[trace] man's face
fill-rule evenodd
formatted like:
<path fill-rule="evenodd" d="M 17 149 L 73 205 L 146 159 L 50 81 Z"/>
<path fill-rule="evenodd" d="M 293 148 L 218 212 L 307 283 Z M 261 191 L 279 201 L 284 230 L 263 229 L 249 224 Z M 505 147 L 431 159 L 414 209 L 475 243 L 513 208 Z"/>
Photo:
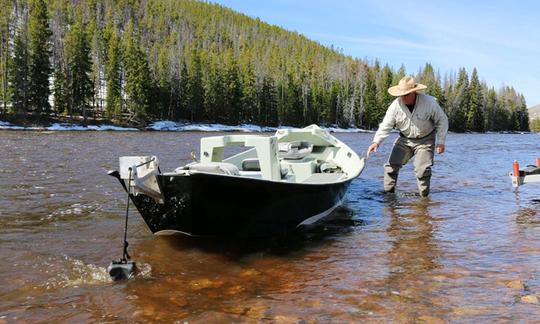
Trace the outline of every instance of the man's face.
<path fill-rule="evenodd" d="M 404 104 L 409 105 L 414 104 L 416 99 L 416 92 L 411 92 L 411 93 L 401 96 L 401 98 Z"/>

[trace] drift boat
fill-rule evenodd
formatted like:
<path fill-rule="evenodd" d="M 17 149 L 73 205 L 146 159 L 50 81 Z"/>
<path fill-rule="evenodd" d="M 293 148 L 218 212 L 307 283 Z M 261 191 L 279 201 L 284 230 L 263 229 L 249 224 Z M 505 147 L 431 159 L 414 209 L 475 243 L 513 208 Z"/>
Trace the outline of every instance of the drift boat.
<path fill-rule="evenodd" d="M 280 129 L 272 136 L 248 135 L 227 135 L 201 138 L 200 161 L 191 163 L 169 172 L 161 172 L 158 158 L 154 156 L 125 156 L 119 158 L 120 170 L 108 172 L 119 180 L 151 231 L 155 234 L 178 232 L 193 236 L 264 236 L 287 232 L 301 225 L 313 223 L 327 215 L 341 203 L 352 180 L 359 176 L 365 165 L 365 158 L 360 158 L 353 150 L 326 131 L 313 124 L 302 129 Z M 245 146 L 245 150 L 228 158 L 223 158 L 224 148 L 233 145 Z"/>

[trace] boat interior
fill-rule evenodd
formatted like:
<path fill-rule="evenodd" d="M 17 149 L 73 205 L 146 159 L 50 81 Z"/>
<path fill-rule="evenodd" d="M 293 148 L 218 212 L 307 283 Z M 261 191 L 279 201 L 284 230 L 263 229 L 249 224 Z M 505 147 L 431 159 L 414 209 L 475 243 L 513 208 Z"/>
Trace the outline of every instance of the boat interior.
<path fill-rule="evenodd" d="M 172 172 L 160 173 L 158 157 L 152 156 L 126 156 L 120 157 L 120 177 L 135 195 L 143 193 L 162 203 L 163 197 L 155 175 L 188 176 L 195 173 L 207 173 L 225 176 L 249 178 L 270 181 L 319 185 L 345 181 L 357 177 L 365 166 L 365 158 L 361 158 L 346 145 L 314 124 L 302 129 L 279 129 L 274 136 L 248 135 L 230 135 L 207 137 L 201 139 L 201 151 L 200 161 L 191 163 L 176 169 Z M 245 150 L 224 159 L 224 149 L 230 146 L 243 146 Z"/>
<path fill-rule="evenodd" d="M 175 173 L 194 172 L 205 172 L 275 181 L 312 184 L 330 183 L 342 181 L 355 177 L 361 172 L 364 166 L 364 159 L 360 159 L 357 154 L 344 144 L 316 125 L 312 125 L 302 129 L 286 129 L 278 130 L 274 136 L 246 135 L 229 135 L 208 137 L 201 139 L 201 153 L 200 162 L 192 163 L 175 170 Z M 246 150 L 224 159 L 224 147 L 239 145 L 246 147 Z"/>

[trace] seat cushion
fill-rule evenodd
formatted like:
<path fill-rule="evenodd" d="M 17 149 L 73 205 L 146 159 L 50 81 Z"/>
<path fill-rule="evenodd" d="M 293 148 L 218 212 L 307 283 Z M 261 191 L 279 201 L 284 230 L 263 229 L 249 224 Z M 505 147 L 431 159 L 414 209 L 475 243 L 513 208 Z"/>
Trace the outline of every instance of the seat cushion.
<path fill-rule="evenodd" d="M 258 159 L 256 158 L 247 158 L 242 161 L 242 170 L 245 171 L 261 171 L 260 167 L 260 163 Z"/>
<path fill-rule="evenodd" d="M 196 163 L 190 164 L 186 166 L 188 170 L 190 170 L 210 173 L 214 173 L 230 175 L 239 175 L 239 171 L 238 167 L 233 164 L 224 162 L 212 162 L 208 163 Z"/>

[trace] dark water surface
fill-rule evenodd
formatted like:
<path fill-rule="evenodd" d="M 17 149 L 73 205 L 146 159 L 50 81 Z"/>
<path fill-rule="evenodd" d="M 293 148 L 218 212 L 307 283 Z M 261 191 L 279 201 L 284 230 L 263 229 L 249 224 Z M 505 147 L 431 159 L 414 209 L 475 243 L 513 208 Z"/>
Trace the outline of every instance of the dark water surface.
<path fill-rule="evenodd" d="M 540 296 L 540 184 L 529 184 L 514 193 L 507 175 L 514 158 L 526 165 L 540 155 L 540 135 L 449 134 L 446 154 L 436 156 L 432 194 L 427 200 L 415 196 L 416 186 L 411 164 L 402 170 L 397 194 L 393 197 L 382 196 L 382 166 L 391 149 L 391 139 L 369 160 L 363 174 L 351 185 L 347 203 L 323 223 L 290 236 L 261 240 L 191 239 L 180 236 L 152 236 L 133 207 L 129 230 L 130 252 L 142 270 L 135 279 L 121 283 L 111 283 L 104 267 L 120 256 L 126 196 L 116 180 L 106 175 L 107 170 L 117 168 L 118 157 L 124 155 L 158 155 L 162 170 L 169 170 L 187 162 L 191 151 L 197 151 L 202 133 L 116 132 L 36 132 L 0 131 L 0 322 L 96 322 L 271 322 L 286 323 L 307 322 L 454 322 L 491 321 L 528 322 L 540 318 L 540 305 L 529 302 Z M 337 134 L 339 138 L 359 152 L 364 151 L 371 141 L 373 134 Z"/>

